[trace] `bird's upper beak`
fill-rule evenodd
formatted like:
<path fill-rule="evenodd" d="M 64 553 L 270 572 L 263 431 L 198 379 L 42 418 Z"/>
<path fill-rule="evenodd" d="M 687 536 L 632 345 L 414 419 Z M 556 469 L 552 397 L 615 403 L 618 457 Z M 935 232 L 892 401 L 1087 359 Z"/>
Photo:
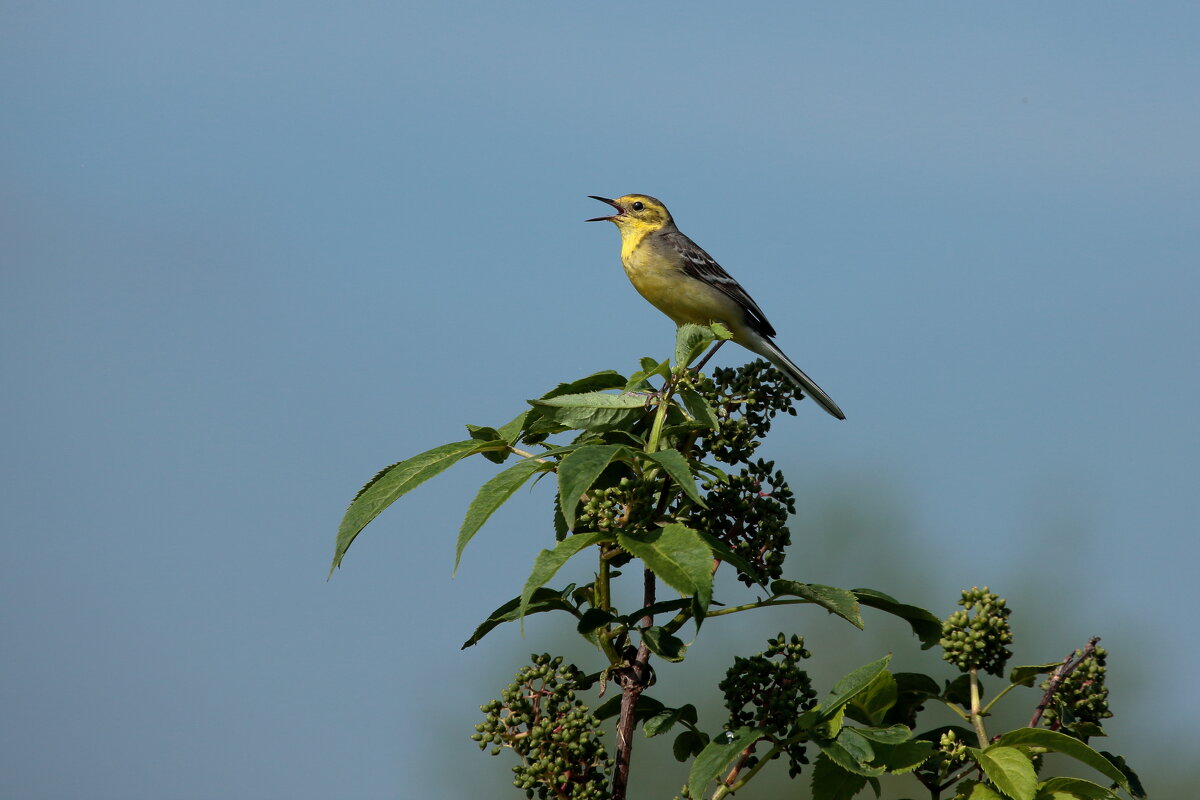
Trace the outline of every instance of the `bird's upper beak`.
<path fill-rule="evenodd" d="M 588 196 L 591 198 L 605 203 L 616 209 L 618 213 L 615 215 L 598 217 L 586 220 L 587 221 L 612 221 L 618 216 L 625 213 L 625 209 L 623 208 L 612 199 L 596 196 Z"/>

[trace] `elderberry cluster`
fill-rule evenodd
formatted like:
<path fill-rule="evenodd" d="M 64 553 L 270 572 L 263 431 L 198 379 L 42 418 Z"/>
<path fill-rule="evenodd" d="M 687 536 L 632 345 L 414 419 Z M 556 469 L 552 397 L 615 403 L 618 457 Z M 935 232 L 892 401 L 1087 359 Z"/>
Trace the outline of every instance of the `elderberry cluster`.
<path fill-rule="evenodd" d="M 693 386 L 717 413 L 718 429 L 699 439 L 697 449 L 727 463 L 745 462 L 751 457 L 770 428 L 772 419 L 780 412 L 796 415 L 793 403 L 804 395 L 781 372 L 764 360 L 759 359 L 737 368 L 716 368 L 710 378 L 698 377 Z"/>
<path fill-rule="evenodd" d="M 593 489 L 581 507 L 575 527 L 575 531 L 601 531 L 616 528 L 627 528 L 647 525 L 652 517 L 654 493 L 657 487 L 655 481 L 642 477 L 627 476 L 621 478 L 616 485 L 601 489 Z"/>
<path fill-rule="evenodd" d="M 940 644 L 944 651 L 943 658 L 965 673 L 973 668 L 983 670 L 993 675 L 1000 676 L 1005 664 L 1012 654 L 1007 645 L 1014 641 L 1008 619 L 1010 612 L 1004 599 L 991 592 L 988 587 L 964 590 L 958 604 L 964 608 L 953 613 L 944 622 Z"/>
<path fill-rule="evenodd" d="M 737 657 L 719 687 L 724 694 L 726 707 L 730 710 L 729 729 L 750 725 L 761 730 L 763 735 L 779 742 L 795 737 L 801 732 L 795 724 L 800 715 L 815 705 L 816 695 L 807 672 L 799 668 L 799 661 L 810 657 L 801 637 L 794 635 L 789 639 L 781 632 L 777 638 L 769 640 L 765 651 L 749 658 Z M 789 775 L 794 777 L 800 773 L 801 765 L 807 763 L 804 745 L 798 742 L 787 746 L 783 751 L 789 757 Z M 753 767 L 757 759 L 752 756 L 745 766 Z"/>
<path fill-rule="evenodd" d="M 702 531 L 720 540 L 755 568 L 764 582 L 780 578 L 786 549 L 791 542 L 790 533 L 786 525 L 789 515 L 795 513 L 795 499 L 781 472 L 774 469 L 774 462 L 760 460 L 746 464 L 740 473 L 729 476 L 726 482 L 705 481 L 702 486 L 706 493 L 707 510 L 688 505 L 675 519 L 695 529 Z M 748 586 L 755 582 L 751 577 L 739 570 L 738 578 Z"/>
<path fill-rule="evenodd" d="M 1052 702 L 1045 710 L 1043 720 L 1051 727 L 1057 729 L 1062 727 L 1085 738 L 1088 732 L 1093 732 L 1089 725 L 1098 725 L 1102 720 L 1113 716 L 1108 706 L 1108 689 L 1105 684 L 1107 651 L 1097 646 L 1092 655 L 1082 661 L 1059 685 Z M 1077 650 L 1074 657 L 1080 658 L 1083 651 Z M 1042 685 L 1043 690 L 1048 688 L 1048 682 Z"/>
<path fill-rule="evenodd" d="M 498 755 L 504 747 L 512 749 L 522 760 L 514 769 L 514 786 L 525 790 L 527 798 L 578 798 L 582 800 L 607 800 L 609 776 L 613 766 L 600 741 L 600 723 L 585 704 L 576 699 L 575 693 L 581 674 L 573 665 L 563 663 L 563 658 L 544 654 L 531 656 L 532 664 L 519 670 L 513 683 L 504 689 L 499 700 L 493 700 L 480 707 L 485 714 L 484 722 L 475 726 L 477 733 L 471 737 L 483 750 L 492 745 L 491 754 Z"/>

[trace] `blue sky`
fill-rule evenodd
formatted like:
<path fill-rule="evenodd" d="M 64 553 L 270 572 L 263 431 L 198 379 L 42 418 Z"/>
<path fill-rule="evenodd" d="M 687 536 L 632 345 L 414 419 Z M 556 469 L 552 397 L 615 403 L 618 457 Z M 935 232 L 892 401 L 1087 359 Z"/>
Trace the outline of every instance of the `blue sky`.
<path fill-rule="evenodd" d="M 360 538 L 331 583 L 324 580 L 338 519 L 353 491 L 380 466 L 462 436 L 461 424 L 500 424 L 556 382 L 672 351 L 671 324 L 637 297 L 620 272 L 616 231 L 581 221 L 602 211 L 586 194 L 650 193 L 760 301 L 786 350 L 848 413 L 840 424 L 810 406 L 778 424 L 768 448 L 802 500 L 795 533 L 827 556 L 815 573 L 796 557 L 795 579 L 910 588 L 913 601 L 947 613 L 960 587 L 985 583 L 1008 596 L 1050 661 L 1097 633 L 1110 648 L 1117 714 L 1108 746 L 1146 764 L 1192 725 L 1161 711 L 1200 703 L 1195 686 L 1176 677 L 1200 655 L 1185 609 L 1197 557 L 1197 254 L 1200 250 L 1200 15 L 1193 4 L 759 4 L 750 9 L 720 5 L 156 3 L 9 3 L 0 13 L 0 351 L 5 552 L 0 785 L 7 796 L 125 798 L 393 796 L 474 797 L 479 781 L 506 774 L 464 739 L 476 709 L 528 651 L 550 648 L 552 625 L 498 632 L 473 651 L 456 649 L 486 612 L 512 596 L 546 537 L 544 492 L 521 496 L 488 524 L 450 581 L 454 537 L 468 498 L 493 467 L 466 462 L 393 508 Z"/>

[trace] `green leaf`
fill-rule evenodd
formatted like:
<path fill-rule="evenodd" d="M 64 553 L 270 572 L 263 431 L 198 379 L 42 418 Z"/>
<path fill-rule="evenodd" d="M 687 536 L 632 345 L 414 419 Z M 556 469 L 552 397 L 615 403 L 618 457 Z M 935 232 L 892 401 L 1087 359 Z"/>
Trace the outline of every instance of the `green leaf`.
<path fill-rule="evenodd" d="M 669 732 L 677 722 L 682 721 L 686 724 L 696 724 L 696 712 L 695 707 L 689 704 L 678 708 L 667 708 L 646 721 L 643 726 L 644 733 L 649 738 Z"/>
<path fill-rule="evenodd" d="M 712 407 L 700 394 L 690 387 L 683 387 L 677 392 L 683 406 L 691 417 L 708 429 L 716 429 L 720 423 L 715 411 Z"/>
<path fill-rule="evenodd" d="M 813 797 L 823 800 L 850 800 L 864 788 L 868 778 L 848 771 L 839 766 L 829 756 L 822 752 L 817 758 L 812 771 L 811 785 Z"/>
<path fill-rule="evenodd" d="M 1138 776 L 1128 765 L 1124 757 L 1105 751 L 1100 751 L 1103 756 L 1126 777 L 1128 784 L 1127 792 L 1136 798 L 1144 798 L 1147 796 Z"/>
<path fill-rule="evenodd" d="M 1061 665 L 1061 662 L 1053 662 L 1048 664 L 1013 667 L 1010 673 L 1010 683 L 1020 685 L 1032 687 L 1038 675 L 1051 673 Z"/>
<path fill-rule="evenodd" d="M 824 702 L 811 711 L 805 713 L 801 719 L 805 727 L 831 718 L 856 695 L 869 687 L 878 675 L 885 671 L 891 659 L 890 654 L 878 660 L 858 668 L 840 679 Z"/>
<path fill-rule="evenodd" d="M 843 589 L 819 584 L 808 584 L 790 580 L 775 580 L 770 587 L 773 594 L 796 596 L 820 606 L 830 612 L 845 619 L 860 629 L 865 627 L 859 609 L 859 603 L 854 593 Z"/>
<path fill-rule="evenodd" d="M 620 389 L 626 384 L 627 379 L 615 371 L 605 370 L 568 383 L 561 383 L 554 389 L 544 394 L 540 399 L 545 400 L 566 395 L 615 389 Z"/>
<path fill-rule="evenodd" d="M 580 617 L 577 627 L 577 631 L 585 637 L 594 631 L 616 620 L 616 617 L 610 612 L 602 609 L 594 608 L 590 608 Z"/>
<path fill-rule="evenodd" d="M 739 555 L 718 538 L 705 531 L 696 531 L 709 547 L 715 558 L 729 564 L 746 575 L 753 581 L 761 586 L 764 584 L 755 567 Z"/>
<path fill-rule="evenodd" d="M 643 640 L 651 652 L 671 662 L 680 662 L 684 659 L 687 648 L 683 641 L 676 637 L 660 626 L 654 626 L 641 630 Z"/>
<path fill-rule="evenodd" d="M 690 729 L 682 732 L 675 739 L 672 746 L 672 753 L 676 760 L 682 763 L 694 755 L 699 754 L 707 743 L 702 733 Z"/>
<path fill-rule="evenodd" d="M 517 415 L 514 419 L 507 423 L 498 430 L 500 437 L 511 445 L 516 443 L 524 429 L 527 420 L 531 412 L 530 410 L 526 410 Z"/>
<path fill-rule="evenodd" d="M 687 460 L 677 449 L 666 449 L 644 455 L 646 457 L 662 466 L 680 488 L 695 502 L 702 507 L 707 507 L 698 491 L 696 484 Z"/>
<path fill-rule="evenodd" d="M 471 637 L 463 644 L 461 649 L 465 649 L 478 643 L 486 634 L 503 623 L 518 620 L 521 598 L 517 597 L 507 602 L 492 612 L 485 621 L 478 626 Z M 577 609 L 566 600 L 561 592 L 546 588 L 539 588 L 532 594 L 526 613 L 536 613 L 557 610 L 562 610 L 578 615 Z"/>
<path fill-rule="evenodd" d="M 657 376 L 665 379 L 670 376 L 669 361 L 656 362 L 648 357 L 641 360 L 642 369 L 631 375 L 623 388 L 626 392 L 638 390 L 648 391 L 653 390 L 653 386 L 649 383 L 649 378 Z"/>
<path fill-rule="evenodd" d="M 1119 800 L 1119 796 L 1109 789 L 1083 779 L 1066 777 L 1056 777 L 1043 782 L 1038 789 L 1036 800 Z"/>
<path fill-rule="evenodd" d="M 922 649 L 928 649 L 937 644 L 941 637 L 942 627 L 941 620 L 926 609 L 901 603 L 888 595 L 872 589 L 860 588 L 853 590 L 860 603 L 886 612 L 907 621 L 914 632 L 922 642 Z"/>
<path fill-rule="evenodd" d="M 518 617 L 523 618 L 528 610 L 531 599 L 535 591 L 549 581 L 561 566 L 574 555 L 588 547 L 610 540 L 610 535 L 601 533 L 573 535 L 562 541 L 552 550 L 543 549 L 536 555 L 533 569 L 524 587 L 518 612 Z"/>
<path fill-rule="evenodd" d="M 707 784 L 724 773 L 733 760 L 744 750 L 749 747 L 759 739 L 760 733 L 756 728 L 740 727 L 731 731 L 724 731 L 713 738 L 696 758 L 689 773 L 688 784 L 691 796 L 695 798 L 701 797 Z"/>
<path fill-rule="evenodd" d="M 732 332 L 722 323 L 717 322 L 711 324 L 709 328 L 717 339 L 724 341 L 731 340 L 733 336 Z"/>
<path fill-rule="evenodd" d="M 860 734 L 859 730 L 847 727 L 841 729 L 837 738 L 837 742 L 862 765 L 866 765 L 875 759 L 875 753 L 870 740 Z"/>
<path fill-rule="evenodd" d="M 854 697 L 846 707 L 846 712 L 852 718 L 871 726 L 879 726 L 885 721 L 888 711 L 897 703 L 898 691 L 896 679 L 886 671 L 881 673 L 865 690 Z M 908 731 L 905 726 L 893 726 L 890 730 L 897 728 Z"/>
<path fill-rule="evenodd" d="M 846 747 L 840 739 L 820 745 L 821 752 L 844 770 L 866 777 L 873 777 L 883 774 L 886 770 L 882 767 L 874 767 L 862 761 L 855 752 Z"/>
<path fill-rule="evenodd" d="M 1060 732 L 1037 728 L 1022 728 L 1003 734 L 997 744 L 1013 747 L 1037 747 L 1064 754 L 1073 758 L 1094 769 L 1127 791 L 1131 791 L 1130 783 L 1123 772 L 1103 755 L 1077 739 Z"/>
<path fill-rule="evenodd" d="M 558 466 L 559 501 L 568 527 L 573 528 L 576 520 L 576 511 L 581 497 L 592 485 L 612 460 L 626 449 L 621 445 L 586 445 L 575 450 L 564 457 Z"/>
<path fill-rule="evenodd" d="M 702 353 L 716 340 L 716 336 L 708 326 L 702 326 L 688 323 L 680 326 L 677 331 L 676 343 L 675 362 L 677 366 L 687 366 Z"/>
<path fill-rule="evenodd" d="M 632 394 L 611 394 L 602 392 L 562 395 L 548 399 L 528 401 L 558 423 L 569 428 L 600 432 L 623 426 L 645 411 L 646 397 Z"/>
<path fill-rule="evenodd" d="M 912 737 L 912 731 L 904 725 L 895 725 L 885 728 L 872 727 L 862 728 L 848 728 L 844 730 L 853 730 L 856 734 L 877 744 L 890 745 L 900 744 L 909 741 Z"/>
<path fill-rule="evenodd" d="M 642 560 L 647 568 L 682 595 L 695 597 L 704 609 L 711 603 L 712 581 L 712 553 L 702 538 L 693 530 L 679 523 L 674 523 L 659 529 L 649 531 L 643 536 L 636 536 L 622 532 L 618 534 L 618 544 L 633 556 Z"/>
<path fill-rule="evenodd" d="M 463 551 L 468 543 L 497 508 L 501 505 L 537 471 L 550 469 L 551 465 L 532 459 L 525 459 L 496 475 L 482 486 L 468 509 L 459 533 L 456 548 L 454 568 L 456 572 Z"/>
<path fill-rule="evenodd" d="M 921 740 L 912 740 L 897 744 L 876 744 L 874 748 L 877 756 L 875 763 L 886 768 L 889 773 L 898 774 L 904 774 L 913 771 L 928 759 L 934 749 L 933 742 Z"/>
<path fill-rule="evenodd" d="M 1013 800 L 1033 800 L 1037 790 L 1037 779 L 1035 769 L 1028 755 L 1020 749 L 999 744 L 994 744 L 983 750 L 968 748 L 969 752 L 990 780 L 1000 791 Z"/>
<path fill-rule="evenodd" d="M 982 782 L 974 781 L 963 781 L 959 786 L 959 792 L 956 797 L 961 797 L 965 800 L 1004 800 L 1003 796 Z M 969 791 L 966 795 L 961 794 L 963 790 Z"/>
<path fill-rule="evenodd" d="M 463 458 L 477 451 L 478 443 L 472 439 L 442 445 L 390 466 L 377 473 L 358 493 L 347 510 L 339 526 L 330 574 L 339 566 L 350 545 L 363 528 L 394 501 L 412 489 L 450 467 Z"/>

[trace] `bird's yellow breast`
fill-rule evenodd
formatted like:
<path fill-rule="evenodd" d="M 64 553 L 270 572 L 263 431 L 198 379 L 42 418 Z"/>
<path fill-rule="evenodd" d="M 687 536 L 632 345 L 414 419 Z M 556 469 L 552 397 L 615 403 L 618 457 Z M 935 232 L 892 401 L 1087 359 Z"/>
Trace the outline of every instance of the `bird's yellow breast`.
<path fill-rule="evenodd" d="M 714 287 L 685 273 L 680 255 L 671 245 L 643 235 L 631 246 L 629 236 L 623 237 L 622 262 L 626 273 L 632 284 L 643 297 L 679 325 L 687 323 L 702 324 L 720 322 L 735 330 L 742 327 L 742 313 L 739 306 L 729 297 Z"/>

